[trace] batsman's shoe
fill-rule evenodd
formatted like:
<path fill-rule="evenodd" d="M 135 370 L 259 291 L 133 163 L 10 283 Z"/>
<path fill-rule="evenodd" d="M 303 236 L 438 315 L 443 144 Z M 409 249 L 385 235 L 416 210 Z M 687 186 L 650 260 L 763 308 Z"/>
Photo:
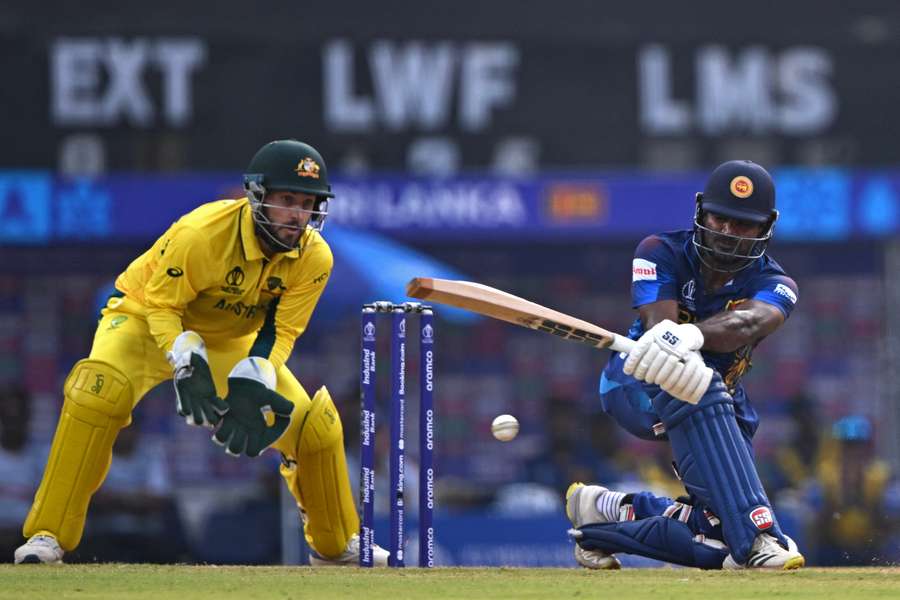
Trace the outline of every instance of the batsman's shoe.
<path fill-rule="evenodd" d="M 586 550 L 581 548 L 576 542 L 574 556 L 579 565 L 589 569 L 600 570 L 616 570 L 621 568 L 621 563 L 615 556 L 598 550 Z"/>
<path fill-rule="evenodd" d="M 349 540 L 345 549 L 342 554 L 337 557 L 329 559 L 322 556 L 313 550 L 310 553 L 310 565 L 315 566 L 359 566 L 360 539 L 358 534 L 354 534 Z M 376 544 L 373 547 L 373 562 L 375 567 L 387 567 L 390 553 Z"/>
<path fill-rule="evenodd" d="M 566 492 L 566 514 L 573 526 L 577 528 L 587 524 L 611 522 L 597 510 L 597 501 L 600 496 L 609 492 L 607 488 L 597 485 L 586 485 L 580 482 L 575 482 L 570 485 Z M 612 555 L 599 550 L 588 550 L 581 548 L 576 542 L 574 554 L 576 561 L 582 566 L 589 569 L 604 570 L 620 569 L 621 565 L 617 558 Z"/>
<path fill-rule="evenodd" d="M 33 536 L 23 545 L 18 548 L 14 554 L 14 564 L 61 564 L 64 553 L 54 536 L 43 534 L 39 534 Z"/>
<path fill-rule="evenodd" d="M 760 534 L 755 539 L 746 564 L 742 565 L 737 563 L 730 554 L 725 558 L 722 568 L 727 569 L 757 568 L 768 569 L 790 570 L 799 569 L 805 565 L 805 559 L 799 551 L 795 542 L 790 537 L 785 536 L 788 542 L 788 549 L 783 548 L 778 542 L 776 538 L 768 534 Z"/>
<path fill-rule="evenodd" d="M 604 494 L 610 492 L 607 488 L 597 485 L 586 485 L 580 482 L 575 482 L 570 485 L 566 492 L 566 514 L 574 527 L 579 528 L 588 524 L 612 522 L 607 517 L 600 513 L 597 507 L 597 500 Z"/>

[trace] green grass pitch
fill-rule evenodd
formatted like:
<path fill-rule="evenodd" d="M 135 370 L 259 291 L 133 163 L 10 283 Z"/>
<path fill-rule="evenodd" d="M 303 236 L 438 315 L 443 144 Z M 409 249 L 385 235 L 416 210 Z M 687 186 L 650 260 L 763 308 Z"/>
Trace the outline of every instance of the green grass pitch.
<path fill-rule="evenodd" d="M 175 566 L 100 564 L 95 565 L 25 566 L 0 565 L 0 598 L 20 600 L 39 598 L 52 600 L 75 599 L 219 600 L 246 599 L 352 598 L 359 600 L 438 598 L 442 599 L 597 598 L 640 600 L 669 600 L 707 598 L 719 600 L 758 599 L 837 599 L 900 598 L 900 568 L 867 568 L 807 569 L 791 572 L 703 572 L 691 569 L 628 569 L 616 572 L 601 572 L 578 569 L 462 568 L 364 570 L 352 568 Z"/>

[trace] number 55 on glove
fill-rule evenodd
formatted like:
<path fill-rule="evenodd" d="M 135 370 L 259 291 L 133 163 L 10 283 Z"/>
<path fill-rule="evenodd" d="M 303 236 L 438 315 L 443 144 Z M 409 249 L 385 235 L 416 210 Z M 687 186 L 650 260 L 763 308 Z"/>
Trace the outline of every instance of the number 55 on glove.
<path fill-rule="evenodd" d="M 229 375 L 228 380 L 229 391 L 225 400 L 229 408 L 213 438 L 214 442 L 225 447 L 227 453 L 233 456 L 245 454 L 249 457 L 257 456 L 281 437 L 289 424 L 294 405 L 275 391 L 276 377 L 274 366 L 268 360 L 258 357 L 248 357 L 237 363 Z"/>
<path fill-rule="evenodd" d="M 698 403 L 708 388 L 713 375 L 712 369 L 706 366 L 699 352 L 704 343 L 704 337 L 699 328 L 691 324 L 676 324 L 669 320 L 663 320 L 644 333 L 630 351 L 623 367 L 624 373 L 644 382 L 658 385 L 664 390 L 680 400 L 694 404 Z"/>

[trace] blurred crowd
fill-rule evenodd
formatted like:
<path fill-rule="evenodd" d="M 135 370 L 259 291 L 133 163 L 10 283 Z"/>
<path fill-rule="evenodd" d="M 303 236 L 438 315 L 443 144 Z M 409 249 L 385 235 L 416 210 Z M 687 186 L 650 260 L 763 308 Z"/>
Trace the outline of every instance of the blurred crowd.
<path fill-rule="evenodd" d="M 800 543 L 811 565 L 886 564 L 900 562 L 900 484 L 881 443 L 889 435 L 877 411 L 879 350 L 883 342 L 879 321 L 885 309 L 881 279 L 871 273 L 835 272 L 800 276 L 801 304 L 783 330 L 760 345 L 746 384 L 762 419 L 754 448 L 760 472 L 784 528 Z M 599 409 L 595 387 L 608 354 L 489 319 L 468 326 L 443 320 L 438 309 L 437 342 L 436 490 L 438 514 L 561 515 L 564 491 L 571 481 L 597 482 L 623 491 L 652 490 L 677 497 L 683 491 L 673 472 L 667 444 L 636 440 L 620 431 Z M 69 559 L 85 561 L 195 562 L 263 564 L 280 562 L 281 484 L 274 451 L 257 460 L 228 458 L 201 429 L 186 427 L 175 414 L 171 386 L 164 383 L 141 401 L 132 424 L 119 435 L 109 476 L 91 506 L 84 542 Z M 87 353 L 94 324 L 95 293 L 107 280 L 99 276 L 27 277 L 0 275 L 0 549 L 10 558 L 46 459 L 61 400 L 62 379 L 75 359 Z M 499 247 L 458 253 L 448 258 L 465 269 L 476 256 L 485 282 L 617 330 L 625 330 L 633 317 L 626 286 L 630 248 L 588 248 L 574 258 L 579 274 L 555 272 L 547 262 L 535 261 L 527 277 L 511 275 L 520 271 L 511 255 L 530 256 Z M 357 484 L 359 449 L 358 314 L 337 320 L 315 321 L 299 341 L 289 364 L 308 390 L 327 384 L 342 414 L 351 478 Z M 407 433 L 407 508 L 414 519 L 417 504 L 417 344 L 410 344 Z M 388 336 L 380 336 L 380 395 L 379 477 L 387 479 Z M 522 428 L 517 439 L 503 444 L 490 435 L 490 421 L 501 412 L 515 414 Z M 378 512 L 387 514 L 386 493 L 376 494 Z"/>

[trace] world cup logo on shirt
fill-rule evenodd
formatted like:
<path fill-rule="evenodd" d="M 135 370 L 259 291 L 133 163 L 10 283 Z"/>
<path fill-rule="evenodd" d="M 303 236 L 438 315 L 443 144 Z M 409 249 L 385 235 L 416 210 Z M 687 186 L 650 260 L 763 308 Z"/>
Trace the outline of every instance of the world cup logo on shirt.
<path fill-rule="evenodd" d="M 238 266 L 236 266 L 226 274 L 225 278 L 226 286 L 221 286 L 222 291 L 226 292 L 226 293 L 238 295 L 243 293 L 243 289 L 239 288 L 245 279 L 245 272 Z"/>
<path fill-rule="evenodd" d="M 245 274 L 241 268 L 236 266 L 230 271 L 226 275 L 225 279 L 226 283 L 230 286 L 240 286 L 243 282 L 245 278 Z"/>
<path fill-rule="evenodd" d="M 691 279 L 682 286 L 681 293 L 682 299 L 686 308 L 690 311 L 695 311 L 695 300 L 696 284 L 695 279 Z"/>

